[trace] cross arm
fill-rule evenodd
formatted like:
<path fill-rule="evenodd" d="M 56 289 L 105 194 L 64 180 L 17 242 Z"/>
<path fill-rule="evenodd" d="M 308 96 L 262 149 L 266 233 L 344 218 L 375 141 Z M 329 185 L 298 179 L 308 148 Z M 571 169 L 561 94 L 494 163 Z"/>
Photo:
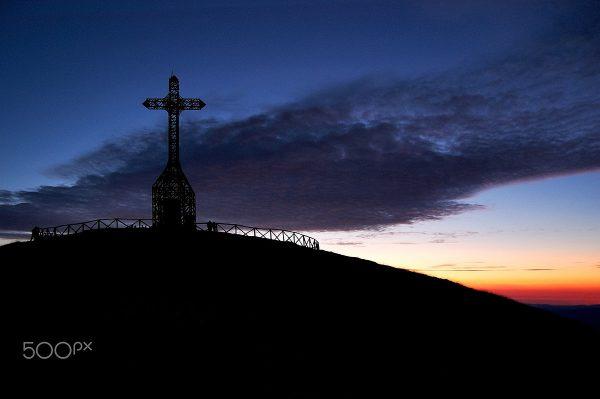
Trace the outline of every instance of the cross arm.
<path fill-rule="evenodd" d="M 187 110 L 199 110 L 203 108 L 206 104 L 201 100 L 198 98 L 183 98 L 181 99 L 180 100 L 181 108 Z"/>
<path fill-rule="evenodd" d="M 143 104 L 146 108 L 155 110 L 158 109 L 166 109 L 168 104 L 167 105 L 168 100 L 164 98 L 147 98 L 143 103 Z"/>

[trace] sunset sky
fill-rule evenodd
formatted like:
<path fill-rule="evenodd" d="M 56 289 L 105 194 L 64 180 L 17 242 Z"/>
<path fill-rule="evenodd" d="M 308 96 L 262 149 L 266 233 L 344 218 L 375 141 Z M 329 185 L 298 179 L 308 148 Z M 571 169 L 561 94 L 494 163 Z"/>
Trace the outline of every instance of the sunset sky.
<path fill-rule="evenodd" d="M 108 217 L 150 217 L 150 187 L 166 159 L 166 113 L 150 112 L 141 105 L 144 98 L 164 96 L 172 71 L 180 78 L 182 96 L 202 98 L 207 105 L 202 111 L 182 113 L 182 165 L 196 192 L 199 221 L 212 220 L 299 230 L 318 238 L 324 249 L 430 274 L 532 303 L 577 304 L 600 303 L 600 1 L 463 1 L 256 1 L 209 1 L 205 2 L 123 1 L 108 8 L 105 2 L 3 1 L 0 5 L 0 119 L 0 244 L 21 238 L 35 225 L 51 225 Z"/>
<path fill-rule="evenodd" d="M 321 242 L 325 248 L 339 253 L 371 259 L 381 263 L 406 268 L 459 282 L 469 286 L 500 293 L 526 302 L 556 304 L 600 304 L 600 252 L 599 248 L 600 232 L 598 224 L 600 217 L 600 172 L 590 173 L 512 184 L 487 190 L 472 197 L 470 201 L 483 205 L 484 209 L 449 217 L 441 221 L 424 222 L 406 226 L 395 226 L 382 231 L 320 234 Z"/>

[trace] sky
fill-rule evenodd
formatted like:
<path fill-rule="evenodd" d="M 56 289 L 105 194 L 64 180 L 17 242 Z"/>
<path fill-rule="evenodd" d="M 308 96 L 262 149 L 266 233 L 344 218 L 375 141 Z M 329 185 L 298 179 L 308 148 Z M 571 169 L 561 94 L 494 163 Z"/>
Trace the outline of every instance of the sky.
<path fill-rule="evenodd" d="M 441 277 L 531 303 L 600 303 L 600 2 L 512 1 L 462 1 L 343 1 L 171 2 L 155 1 L 84 2 L 2 1 L 0 11 L 0 117 L 0 243 L 17 239 L 34 225 L 52 225 L 106 217 L 150 217 L 150 187 L 166 160 L 166 113 L 146 110 L 142 100 L 166 94 L 168 77 L 174 72 L 179 78 L 183 97 L 199 97 L 208 105 L 202 110 L 181 114 L 182 165 L 196 192 L 198 218 L 298 230 L 318 238 L 325 249 Z"/>

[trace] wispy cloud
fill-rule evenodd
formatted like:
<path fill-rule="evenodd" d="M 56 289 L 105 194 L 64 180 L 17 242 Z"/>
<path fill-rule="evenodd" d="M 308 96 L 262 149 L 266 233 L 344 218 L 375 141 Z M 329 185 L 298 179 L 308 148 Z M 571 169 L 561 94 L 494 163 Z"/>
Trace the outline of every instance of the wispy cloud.
<path fill-rule="evenodd" d="M 450 268 L 456 266 L 455 264 L 447 263 L 446 264 L 442 264 L 431 266 L 431 268 Z"/>
<path fill-rule="evenodd" d="M 456 267 L 458 268 L 442 269 L 411 269 L 412 271 L 419 272 L 431 273 L 432 272 L 486 272 L 495 271 L 495 270 L 484 268 L 460 268 Z"/>
<path fill-rule="evenodd" d="M 557 270 L 553 268 L 526 268 L 521 270 L 528 271 L 546 271 Z"/>
<path fill-rule="evenodd" d="M 8 239 L 19 238 L 17 239 L 22 239 L 29 238 L 32 234 L 28 231 L 15 231 L 7 230 L 9 231 L 4 230 L 6 231 L 0 231 L 0 238 Z"/>
<path fill-rule="evenodd" d="M 501 271 L 510 270 L 504 266 L 494 265 L 486 265 L 480 264 L 476 266 L 468 266 L 469 263 L 479 263 L 477 262 L 462 262 L 458 264 L 450 263 L 429 266 L 428 268 L 416 269 L 414 271 L 435 272 L 454 272 L 458 271 L 463 272 L 470 272 Z"/>

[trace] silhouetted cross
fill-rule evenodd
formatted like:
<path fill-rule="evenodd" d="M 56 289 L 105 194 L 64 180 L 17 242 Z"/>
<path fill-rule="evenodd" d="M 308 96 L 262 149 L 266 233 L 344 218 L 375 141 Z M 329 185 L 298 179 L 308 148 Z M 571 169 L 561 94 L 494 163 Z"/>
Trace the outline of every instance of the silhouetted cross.
<path fill-rule="evenodd" d="M 168 166 L 179 165 L 179 114 L 184 110 L 201 110 L 206 104 L 198 98 L 181 98 L 179 94 L 179 79 L 173 74 L 169 80 L 169 93 L 163 98 L 148 98 L 142 103 L 146 108 L 154 110 L 167 110 L 169 120 L 168 137 Z"/>

